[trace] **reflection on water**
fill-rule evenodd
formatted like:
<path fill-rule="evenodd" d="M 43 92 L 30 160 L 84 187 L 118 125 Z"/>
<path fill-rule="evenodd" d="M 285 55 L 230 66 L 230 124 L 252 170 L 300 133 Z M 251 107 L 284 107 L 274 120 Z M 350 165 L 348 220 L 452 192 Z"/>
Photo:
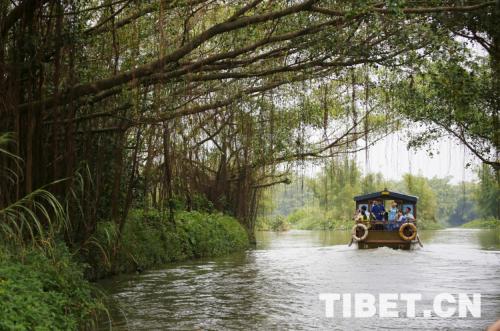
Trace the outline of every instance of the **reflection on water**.
<path fill-rule="evenodd" d="M 421 231 L 424 248 L 408 251 L 401 251 L 384 248 L 361 250 L 345 245 L 349 240 L 349 232 L 305 231 L 292 231 L 285 233 L 258 233 L 258 247 L 248 252 L 215 259 L 194 261 L 177 264 L 139 275 L 128 275 L 101 282 L 115 303 L 113 311 L 114 328 L 118 330 L 140 330 L 175 329 L 184 330 L 283 329 L 306 330 L 314 329 L 347 330 L 365 329 L 420 330 L 481 330 L 500 316 L 500 237 L 496 231 L 449 229 L 440 231 Z M 423 299 L 417 306 L 417 312 L 432 307 L 432 298 L 440 292 L 461 293 L 482 292 L 482 318 L 458 318 L 418 317 L 413 319 L 401 318 L 396 319 L 375 317 L 366 319 L 342 318 L 324 318 L 324 304 L 317 299 L 321 292 L 340 293 L 422 293 Z"/>

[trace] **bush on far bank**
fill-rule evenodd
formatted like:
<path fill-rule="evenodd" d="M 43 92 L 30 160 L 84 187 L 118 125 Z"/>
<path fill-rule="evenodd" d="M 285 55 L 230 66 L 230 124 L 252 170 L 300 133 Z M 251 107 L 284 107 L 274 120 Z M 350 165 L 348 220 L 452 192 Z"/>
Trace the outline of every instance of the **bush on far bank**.
<path fill-rule="evenodd" d="M 288 221 L 293 229 L 310 230 L 346 230 L 351 228 L 354 223 L 350 220 L 340 220 L 334 217 L 333 213 L 329 211 L 325 212 L 318 208 L 310 207 L 304 207 L 296 210 L 286 217 Z"/>
<path fill-rule="evenodd" d="M 281 215 L 275 215 L 277 216 L 264 217 L 260 217 L 257 219 L 256 230 L 263 231 L 269 231 L 282 232 L 287 231 L 290 229 L 290 225 L 288 221 L 285 216 Z"/>
<path fill-rule="evenodd" d="M 477 219 L 461 225 L 461 227 L 466 228 L 488 229 L 500 229 L 500 220 L 498 219 L 492 218 L 489 218 L 485 219 Z"/>

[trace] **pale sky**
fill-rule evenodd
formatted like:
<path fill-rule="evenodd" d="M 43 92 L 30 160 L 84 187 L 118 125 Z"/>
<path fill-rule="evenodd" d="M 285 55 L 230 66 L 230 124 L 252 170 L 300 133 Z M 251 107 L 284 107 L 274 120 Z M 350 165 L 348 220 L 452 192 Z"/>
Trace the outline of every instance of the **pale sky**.
<path fill-rule="evenodd" d="M 368 163 L 366 160 L 364 151 L 357 153 L 357 161 L 364 174 L 368 172 L 379 172 L 383 173 L 385 178 L 397 180 L 401 179 L 402 175 L 406 173 L 410 173 L 416 175 L 422 175 L 429 178 L 436 177 L 442 178 L 448 176 L 452 177 L 451 183 L 457 183 L 463 181 L 475 181 L 477 177 L 474 170 L 480 163 L 474 155 L 454 140 L 449 138 L 444 138 L 437 141 L 432 146 L 434 151 L 439 151 L 439 154 L 436 153 L 431 157 L 424 148 L 417 151 L 405 149 L 407 144 L 404 135 L 400 133 L 394 133 L 377 143 L 369 149 Z M 466 169 L 465 164 L 469 162 L 473 165 Z"/>
<path fill-rule="evenodd" d="M 407 139 L 405 133 L 400 131 L 391 134 L 369 147 L 367 163 L 365 151 L 356 152 L 356 158 L 357 164 L 363 175 L 370 173 L 382 173 L 386 180 L 400 180 L 404 174 L 409 173 L 416 175 L 420 175 L 430 178 L 436 177 L 441 178 L 450 176 L 452 185 L 465 181 L 478 181 L 476 170 L 481 163 L 478 158 L 455 139 L 444 137 L 432 144 L 432 157 L 424 146 L 418 150 L 407 150 Z M 298 163 L 295 167 L 297 173 L 314 178 L 322 168 L 322 164 L 317 162 L 307 162 L 303 164 Z M 358 143 L 358 147 L 362 147 L 364 143 L 361 139 Z M 468 168 L 464 167 L 468 163 L 472 164 Z"/>
<path fill-rule="evenodd" d="M 476 170 L 481 163 L 478 158 L 455 139 L 445 137 L 438 140 L 432 145 L 433 156 L 429 155 L 425 147 L 418 150 L 407 150 L 407 140 L 403 132 L 396 132 L 388 136 L 369 147 L 368 158 L 368 162 L 366 162 L 366 155 L 365 151 L 356 152 L 356 160 L 359 168 L 364 176 L 368 173 L 382 173 L 387 180 L 400 180 L 404 174 L 409 173 L 416 175 L 420 175 L 430 178 L 436 177 L 441 178 L 449 176 L 451 177 L 450 183 L 455 184 L 465 181 L 478 181 Z M 322 168 L 322 164 L 315 162 L 307 162 L 304 164 L 297 163 L 294 168 L 297 173 L 314 178 Z M 363 146 L 363 141 L 359 141 L 359 147 Z M 464 166 L 468 163 L 472 164 L 467 168 Z"/>

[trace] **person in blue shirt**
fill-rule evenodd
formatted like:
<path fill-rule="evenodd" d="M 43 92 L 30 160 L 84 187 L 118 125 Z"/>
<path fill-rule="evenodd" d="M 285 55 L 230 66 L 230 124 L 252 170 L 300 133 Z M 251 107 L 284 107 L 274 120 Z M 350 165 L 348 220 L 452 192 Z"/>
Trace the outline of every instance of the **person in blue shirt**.
<path fill-rule="evenodd" d="M 398 226 L 395 224 L 397 221 L 397 216 L 398 210 L 397 206 L 398 206 L 396 202 L 394 201 L 391 206 L 391 208 L 388 213 L 388 222 L 389 222 L 388 226 L 389 230 L 393 230 Z"/>
<path fill-rule="evenodd" d="M 385 209 L 383 204 L 379 201 L 375 200 L 374 202 L 373 200 L 373 205 L 371 211 L 377 221 L 383 221 L 384 217 Z"/>

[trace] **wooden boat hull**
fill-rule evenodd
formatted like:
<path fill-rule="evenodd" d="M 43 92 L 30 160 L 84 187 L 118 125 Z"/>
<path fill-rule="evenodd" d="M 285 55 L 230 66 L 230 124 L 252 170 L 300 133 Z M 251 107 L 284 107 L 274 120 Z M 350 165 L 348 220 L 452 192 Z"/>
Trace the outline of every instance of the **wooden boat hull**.
<path fill-rule="evenodd" d="M 408 250 L 412 248 L 416 241 L 406 241 L 402 239 L 399 235 L 398 231 L 374 230 L 370 230 L 367 237 L 363 240 L 357 243 L 359 249 L 365 249 L 381 247 L 388 247 L 396 249 Z"/>

